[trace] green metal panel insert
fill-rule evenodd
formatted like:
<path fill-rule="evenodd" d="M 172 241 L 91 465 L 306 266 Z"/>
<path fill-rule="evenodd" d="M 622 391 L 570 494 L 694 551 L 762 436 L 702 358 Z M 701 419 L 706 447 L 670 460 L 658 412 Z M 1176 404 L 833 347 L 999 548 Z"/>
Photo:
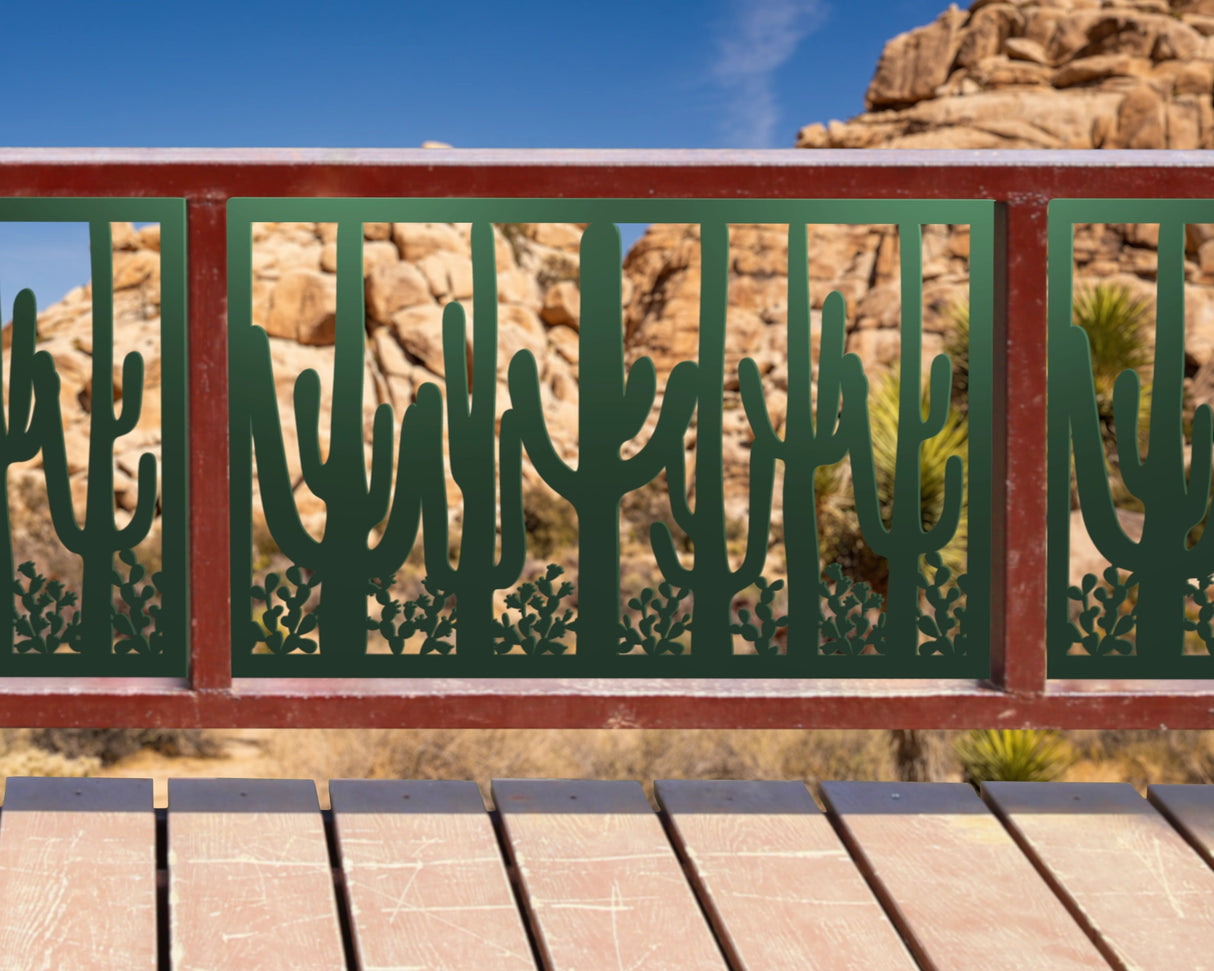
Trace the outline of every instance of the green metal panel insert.
<path fill-rule="evenodd" d="M 266 677 L 979 678 L 989 675 L 994 204 L 982 201 L 858 200 L 432 199 L 279 199 L 232 199 L 228 202 L 231 423 L 233 675 Z M 968 424 L 975 430 L 942 468 L 941 505 L 929 522 L 922 513 L 922 455 L 958 425 L 950 404 L 955 368 L 944 353 L 932 359 L 927 387 L 907 379 L 886 399 L 898 440 L 874 446 L 878 401 L 859 355 L 845 352 L 849 310 L 839 292 L 824 297 L 814 374 L 806 228 L 817 224 L 890 225 L 899 242 L 902 288 L 898 373 L 920 375 L 923 363 L 923 225 L 970 227 Z M 442 348 L 443 377 L 420 384 L 402 414 L 386 401 L 367 406 L 364 240 L 366 224 L 466 224 L 473 297 L 447 302 L 429 340 Z M 524 223 L 581 224 L 577 458 L 554 448 L 539 380 L 543 362 L 523 348 L 500 360 L 495 226 Z M 336 223 L 331 253 L 337 282 L 331 374 L 276 372 L 273 339 L 254 320 L 253 227 L 257 223 Z M 649 357 L 625 361 L 619 223 L 677 223 L 697 226 L 701 260 L 698 345 L 694 358 L 676 362 L 662 383 Z M 725 349 L 731 224 L 788 226 L 787 410 L 773 428 L 759 368 L 749 357 L 727 372 Z M 850 471 L 858 529 L 870 553 L 888 566 L 885 596 L 832 563 L 823 571 L 814 484 L 821 469 L 843 465 Z M 576 516 L 577 576 L 528 561 L 522 478 L 526 462 Z M 627 496 L 663 481 L 669 521 L 655 522 L 646 536 L 658 580 L 648 587 L 621 589 L 620 509 Z M 749 429 L 749 518 L 739 536 L 728 537 L 722 502 L 724 388 L 736 387 Z M 783 473 L 784 574 L 764 576 L 777 473 Z M 279 567 L 252 563 L 256 499 Z M 304 521 L 297 503 L 304 493 L 324 505 L 324 525 Z M 939 552 L 964 538 L 963 577 Z M 392 589 L 399 575 L 417 567 L 412 598 Z M 449 495 L 458 495 L 460 535 L 450 533 Z M 325 382 L 332 386 L 328 435 L 321 421 Z M 682 444 L 691 427 L 696 441 L 688 469 Z M 275 380 L 292 394 L 279 403 Z M 751 606 L 735 609 L 745 589 Z"/>
<path fill-rule="evenodd" d="M 1048 549 L 1048 675 L 1053 678 L 1135 678 L 1201 679 L 1214 677 L 1211 588 L 1214 584 L 1214 533 L 1203 528 L 1210 506 L 1214 416 L 1208 403 L 1195 408 L 1189 433 L 1185 428 L 1185 352 L 1186 224 L 1214 222 L 1214 200 L 1054 200 L 1049 208 Z M 1154 290 L 1153 355 L 1145 354 L 1149 366 L 1121 368 L 1110 392 L 1098 393 L 1095 372 L 1102 337 L 1080 325 L 1084 314 L 1074 282 L 1075 226 L 1091 224 L 1157 224 L 1159 232 Z M 1078 519 L 1107 567 L 1073 577 L 1071 540 Z"/>
<path fill-rule="evenodd" d="M 6 483 L 0 534 L 7 545 L 3 558 L 10 580 L 10 595 L 2 599 L 4 641 L 0 646 L 0 673 L 9 676 L 185 676 L 188 664 L 187 545 L 186 289 L 185 202 L 177 199 L 0 199 L 0 221 L 87 223 L 92 277 L 88 391 L 87 466 L 82 472 L 70 467 L 61 402 L 61 377 L 53 351 L 39 347 L 37 298 L 30 289 L 0 296 L 12 301 L 11 347 L 6 356 L 7 412 L 0 416 L 0 439 Z M 116 448 L 140 421 L 145 395 L 156 377 L 146 375 L 143 354 L 132 349 L 116 362 L 115 301 L 112 222 L 158 223 L 160 227 L 159 390 L 159 457 L 151 440 L 132 471 L 136 498 L 132 510 L 118 511 L 115 492 Z M 65 572 L 32 559 L 17 562 L 8 491 L 11 466 L 36 459 L 44 480 L 47 514 L 65 561 L 77 565 Z"/>

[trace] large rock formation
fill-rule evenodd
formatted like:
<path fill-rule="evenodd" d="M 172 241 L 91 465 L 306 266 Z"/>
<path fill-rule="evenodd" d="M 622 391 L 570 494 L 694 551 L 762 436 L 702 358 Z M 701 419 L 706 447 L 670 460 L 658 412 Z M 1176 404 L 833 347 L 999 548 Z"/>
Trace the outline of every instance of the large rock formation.
<path fill-rule="evenodd" d="M 867 112 L 850 121 L 807 125 L 796 141 L 803 148 L 1206 148 L 1214 141 L 1214 0 L 1033 0 L 1016 3 L 976 0 L 967 12 L 951 7 L 935 22 L 889 41 L 867 93 Z M 471 316 L 472 277 L 468 226 L 375 223 L 365 226 L 364 275 L 367 309 L 366 415 L 388 401 L 399 416 L 425 381 L 443 381 L 440 317 L 445 303 L 462 300 Z M 559 453 L 576 459 L 579 226 L 510 224 L 496 228 L 500 333 L 498 412 L 509 406 L 504 370 L 510 353 L 525 346 L 537 355 L 547 422 Z M 336 286 L 335 227 L 321 223 L 261 224 L 254 231 L 253 318 L 270 332 L 288 455 L 299 481 L 291 396 L 295 374 L 314 366 L 327 384 L 332 372 Z M 727 518 L 745 518 L 749 431 L 737 392 L 736 364 L 744 356 L 754 357 L 767 381 L 772 421 L 781 426 L 786 388 L 787 234 L 785 226 L 732 226 L 725 414 Z M 897 361 L 900 289 L 897 234 L 893 226 L 811 226 L 808 273 L 815 325 L 825 296 L 836 289 L 847 299 L 848 349 L 858 351 L 874 370 Z M 698 226 L 654 225 L 624 259 L 626 346 L 629 361 L 649 354 L 664 377 L 678 360 L 695 355 L 700 285 Z M 115 503 L 131 510 L 138 455 L 159 445 L 156 343 L 159 308 L 158 235 L 124 226 L 115 231 L 116 361 L 127 349 L 143 349 L 150 365 L 140 428 L 119 442 Z M 41 314 L 38 337 L 58 365 L 74 490 L 82 499 L 87 473 L 90 293 L 84 286 Z M 1081 278 L 1119 281 L 1153 298 L 1157 237 L 1151 227 L 1099 225 L 1079 229 L 1074 250 Z M 963 227 L 932 226 L 924 234 L 925 366 L 944 342 L 952 311 L 967 299 L 969 239 Z M 1214 227 L 1192 226 L 1188 239 L 1187 367 L 1198 397 L 1214 398 Z M 72 574 L 64 554 L 51 554 L 49 523 L 33 513 L 20 516 L 18 556 L 31 549 L 59 575 Z M 37 511 L 40 472 L 30 467 L 14 471 L 12 506 Z M 316 529 L 324 508 L 301 481 L 295 497 L 305 519 Z M 627 505 L 643 545 L 645 520 L 664 513 L 648 500 Z M 528 486 L 538 498 L 546 491 L 529 469 Z"/>
<path fill-rule="evenodd" d="M 1214 4 L 1207 0 L 1036 0 L 1025 3 L 976 0 L 965 13 L 953 5 L 933 23 L 894 38 L 886 45 L 865 98 L 867 111 L 849 122 L 810 123 L 798 133 L 797 146 L 809 148 L 1178 148 L 1207 148 L 1214 139 L 1211 93 L 1214 88 Z"/>

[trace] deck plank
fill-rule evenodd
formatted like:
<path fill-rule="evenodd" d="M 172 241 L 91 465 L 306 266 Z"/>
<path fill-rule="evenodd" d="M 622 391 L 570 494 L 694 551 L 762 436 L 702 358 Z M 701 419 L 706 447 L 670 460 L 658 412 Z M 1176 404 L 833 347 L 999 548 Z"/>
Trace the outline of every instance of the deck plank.
<path fill-rule="evenodd" d="M 342 971 L 346 968 L 325 834 L 314 782 L 297 780 L 170 779 L 168 821 L 171 951 L 173 971 L 209 971 L 250 968 L 301 971 Z"/>
<path fill-rule="evenodd" d="M 333 780 L 329 787 L 339 849 L 349 897 L 356 953 L 366 968 L 425 968 L 434 971 L 464 971 L 471 968 L 492 968 L 504 971 L 535 971 L 536 966 L 490 818 L 475 782 Z"/>
<path fill-rule="evenodd" d="M 1162 815 L 1126 783 L 990 783 L 984 786 L 984 796 L 1005 819 L 1017 838 L 1058 885 L 1062 894 L 1127 968 L 1214 969 L 1214 874 Z"/>
<path fill-rule="evenodd" d="M 1187 841 L 1205 860 L 1209 866 L 1214 867 L 1214 786 L 1203 785 L 1161 784 L 1148 786 L 1148 799 L 1169 821 Z"/>
<path fill-rule="evenodd" d="M 791 971 L 913 971 L 917 966 L 838 837 L 802 783 L 666 780 L 655 783 L 656 796 L 669 819 L 671 832 L 691 866 L 694 885 L 734 968 L 740 969 L 787 969 Z"/>
<path fill-rule="evenodd" d="M 957 971 L 1108 969 L 1106 961 L 971 787 L 961 783 L 867 783 L 825 782 L 821 790 L 828 809 L 841 822 L 842 834 L 852 853 L 872 880 L 875 889 L 924 968 Z"/>
<path fill-rule="evenodd" d="M 608 969 L 615 971 L 695 971 L 726 968 L 724 959 L 661 825 L 637 782 L 549 780 L 495 780 L 492 784 L 493 799 L 500 812 L 509 849 L 515 859 L 542 959 L 549 971 Z"/>
<path fill-rule="evenodd" d="M 154 971 L 157 964 L 155 821 L 151 779 L 10 778 L 7 783 L 0 833 L 0 968 L 4 971 L 59 971 L 75 967 L 95 971 Z"/>

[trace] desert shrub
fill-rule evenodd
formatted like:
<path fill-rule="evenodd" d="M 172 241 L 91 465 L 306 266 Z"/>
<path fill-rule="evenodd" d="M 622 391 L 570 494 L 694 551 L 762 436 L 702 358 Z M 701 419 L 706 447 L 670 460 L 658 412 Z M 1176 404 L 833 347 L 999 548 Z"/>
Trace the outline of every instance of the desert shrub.
<path fill-rule="evenodd" d="M 957 741 L 957 752 L 966 780 L 975 784 L 986 781 L 1052 781 L 1060 777 L 1074 761 L 1074 755 L 1068 743 L 1055 732 L 1048 730 L 974 730 Z"/>
<path fill-rule="evenodd" d="M 188 756 L 211 757 L 221 754 L 222 746 L 217 738 L 204 730 L 190 729 L 95 729 L 58 728 L 54 729 L 37 729 L 30 732 L 29 743 L 41 750 L 58 754 L 70 760 L 95 759 L 102 765 L 110 765 L 147 747 L 162 754 L 178 757 Z"/>

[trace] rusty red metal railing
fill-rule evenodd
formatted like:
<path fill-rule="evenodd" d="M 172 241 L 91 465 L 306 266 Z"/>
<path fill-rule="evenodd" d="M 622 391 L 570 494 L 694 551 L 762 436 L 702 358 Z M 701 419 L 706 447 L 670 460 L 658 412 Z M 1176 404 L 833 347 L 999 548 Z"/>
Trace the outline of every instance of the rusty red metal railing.
<path fill-rule="evenodd" d="M 1046 213 L 1049 200 L 1061 198 L 1214 198 L 1214 163 L 1201 152 L 1035 152 L 639 151 L 2 149 L 0 155 L 0 197 L 174 197 L 186 199 L 188 238 L 190 490 L 190 673 L 188 679 L 7 679 L 0 683 L 0 725 L 232 727 L 710 727 L 861 728 L 1069 727 L 1214 728 L 1214 682 L 1054 682 L 1046 676 Z M 245 196 L 671 198 L 736 198 L 750 195 L 766 198 L 986 199 L 997 203 L 994 378 L 992 675 L 990 681 L 672 681 L 232 679 L 230 649 L 228 490 L 214 470 L 228 468 L 226 201 Z"/>

